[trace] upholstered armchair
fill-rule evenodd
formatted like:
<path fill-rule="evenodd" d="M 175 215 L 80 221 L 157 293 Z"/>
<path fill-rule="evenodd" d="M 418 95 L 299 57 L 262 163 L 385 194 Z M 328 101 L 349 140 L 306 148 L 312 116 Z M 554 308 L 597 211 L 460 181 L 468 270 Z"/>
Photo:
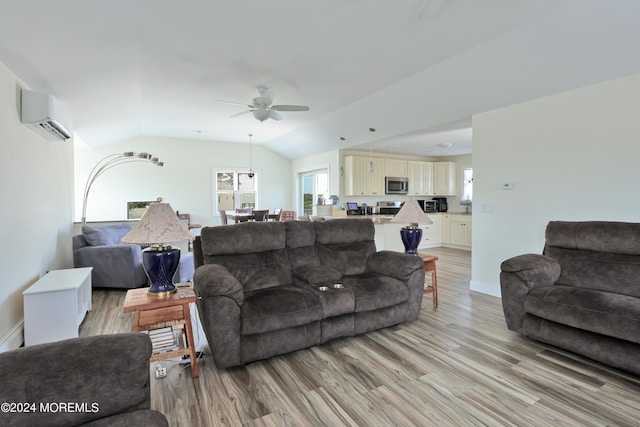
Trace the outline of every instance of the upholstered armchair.
<path fill-rule="evenodd" d="M 0 403 L 4 404 L 0 414 L 0 425 L 5 426 L 169 426 L 163 413 L 150 409 L 150 368 L 151 342 L 147 334 L 125 333 L 72 339 L 21 348 L 0 354 L 0 375 L 2 379 L 0 390 Z"/>

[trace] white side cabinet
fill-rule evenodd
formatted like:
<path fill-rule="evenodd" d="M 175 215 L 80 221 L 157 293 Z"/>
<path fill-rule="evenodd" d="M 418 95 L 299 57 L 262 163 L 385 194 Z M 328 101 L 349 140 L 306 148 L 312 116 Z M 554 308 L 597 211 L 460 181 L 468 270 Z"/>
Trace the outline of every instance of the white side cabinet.
<path fill-rule="evenodd" d="M 78 329 L 86 314 L 91 308 L 92 298 L 91 267 L 51 271 L 23 292 L 25 341 L 26 346 L 78 337 Z"/>

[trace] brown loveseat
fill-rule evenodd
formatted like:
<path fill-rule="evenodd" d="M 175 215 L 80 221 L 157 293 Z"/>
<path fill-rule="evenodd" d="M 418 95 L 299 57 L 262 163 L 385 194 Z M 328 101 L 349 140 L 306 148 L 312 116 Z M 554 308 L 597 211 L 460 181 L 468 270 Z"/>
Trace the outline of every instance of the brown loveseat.
<path fill-rule="evenodd" d="M 352 336 L 418 318 L 421 305 L 424 282 L 423 262 L 419 257 L 388 251 L 375 252 L 373 223 L 366 219 L 336 219 L 322 222 L 295 221 L 283 222 L 251 222 L 229 226 L 205 227 L 194 243 L 194 257 L 196 268 L 194 280 L 200 318 L 217 366 L 226 368 L 317 345 L 333 339 Z"/>
<path fill-rule="evenodd" d="M 543 255 L 533 254 L 520 255 L 502 262 L 500 276 L 503 306 L 508 328 L 531 338 L 574 352 L 615 367 L 639 374 L 640 336 L 640 223 L 594 221 L 586 222 L 570 222 L 552 221 L 546 227 L 546 242 Z"/>

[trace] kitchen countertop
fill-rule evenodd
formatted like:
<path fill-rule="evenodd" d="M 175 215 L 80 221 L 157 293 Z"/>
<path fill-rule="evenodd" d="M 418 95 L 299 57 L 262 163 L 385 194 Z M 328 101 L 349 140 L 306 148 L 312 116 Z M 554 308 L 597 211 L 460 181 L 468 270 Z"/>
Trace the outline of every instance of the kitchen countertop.
<path fill-rule="evenodd" d="M 372 220 L 376 224 L 384 224 L 389 222 L 395 215 L 383 214 L 371 214 L 369 215 L 349 215 L 345 218 L 359 219 L 368 219 Z M 438 212 L 436 213 L 427 213 L 427 215 L 456 215 L 471 216 L 471 213 L 463 212 Z M 346 217 L 338 216 L 325 216 L 326 219 L 344 218 Z"/>

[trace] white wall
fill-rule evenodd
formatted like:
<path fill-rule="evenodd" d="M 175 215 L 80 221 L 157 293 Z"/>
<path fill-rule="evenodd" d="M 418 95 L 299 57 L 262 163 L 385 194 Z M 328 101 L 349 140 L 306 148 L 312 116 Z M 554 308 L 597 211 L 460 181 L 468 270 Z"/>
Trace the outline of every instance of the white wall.
<path fill-rule="evenodd" d="M 152 137 L 138 137 L 94 149 L 76 146 L 76 159 L 76 195 L 75 218 L 80 222 L 83 189 L 90 170 L 98 161 L 107 155 L 129 151 L 152 153 L 165 163 L 164 168 L 145 163 L 133 163 L 116 166 L 99 177 L 92 187 L 89 197 L 87 211 L 87 221 L 109 221 L 127 219 L 126 202 L 134 200 L 155 200 L 159 195 L 176 210 L 191 215 L 191 221 L 205 226 L 220 225 L 220 219 L 217 212 L 213 212 L 213 180 L 212 171 L 214 167 L 249 168 L 249 145 L 245 144 Z M 291 161 L 257 144 L 253 144 L 252 166 L 259 174 L 259 207 L 266 209 L 283 208 L 291 205 Z"/>
<path fill-rule="evenodd" d="M 0 146 L 3 154 L 0 160 L 0 186 L 3 203 L 0 213 L 0 240 L 3 245 L 0 267 L 2 278 L 0 286 L 0 351 L 17 348 L 23 341 L 23 307 L 22 292 L 49 270 L 72 267 L 71 248 L 71 234 L 73 214 L 73 143 L 69 141 L 61 142 L 51 142 L 44 139 L 19 122 L 20 88 L 25 87 L 13 73 L 0 62 Z"/>
<path fill-rule="evenodd" d="M 499 279 L 500 263 L 507 258 L 524 253 L 539 253 L 543 250 L 545 226 L 551 220 L 613 220 L 637 222 L 640 218 L 640 201 L 636 176 L 640 154 L 640 128 L 638 124 L 640 109 L 640 74 L 473 116 L 473 138 L 474 198 L 472 279 L 471 289 L 499 296 Z M 501 190 L 501 183 L 512 180 L 513 190 Z"/>

